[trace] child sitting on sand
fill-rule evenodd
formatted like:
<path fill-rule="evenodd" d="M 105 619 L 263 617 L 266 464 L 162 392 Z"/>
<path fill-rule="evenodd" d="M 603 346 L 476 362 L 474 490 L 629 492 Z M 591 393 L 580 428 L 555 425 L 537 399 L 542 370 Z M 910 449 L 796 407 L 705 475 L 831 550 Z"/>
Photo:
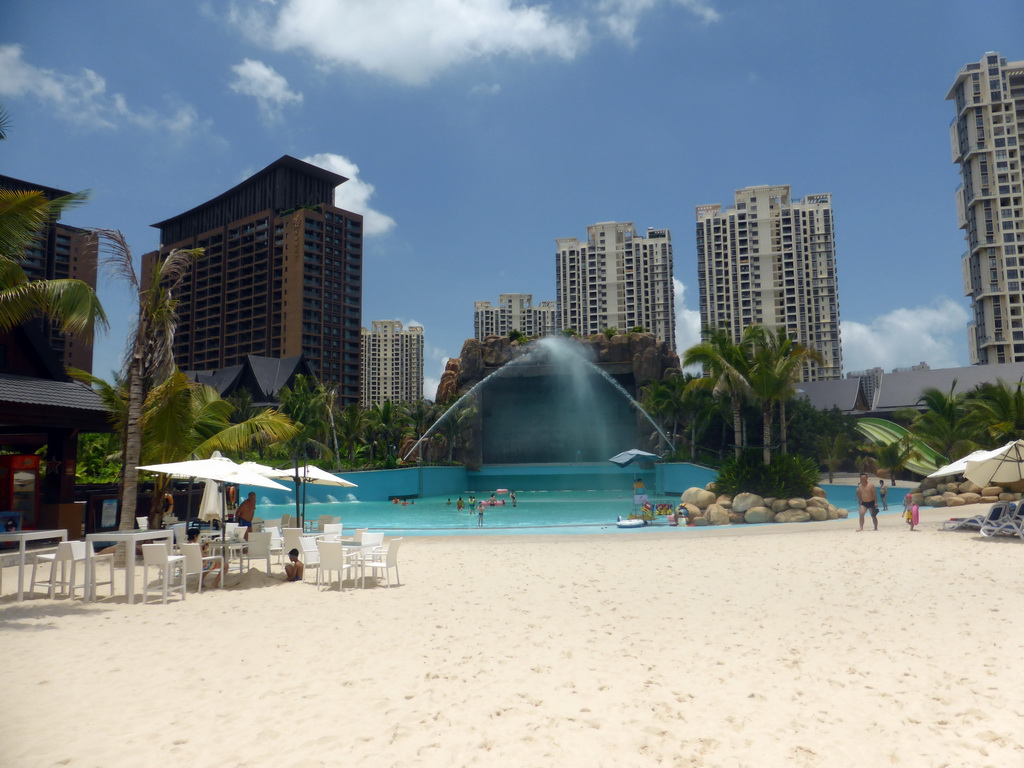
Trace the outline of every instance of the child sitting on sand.
<path fill-rule="evenodd" d="M 289 551 L 288 555 L 290 562 L 285 565 L 285 571 L 286 581 L 293 582 L 302 580 L 304 571 L 304 565 L 299 559 L 299 553 L 297 548 L 294 548 Z"/>

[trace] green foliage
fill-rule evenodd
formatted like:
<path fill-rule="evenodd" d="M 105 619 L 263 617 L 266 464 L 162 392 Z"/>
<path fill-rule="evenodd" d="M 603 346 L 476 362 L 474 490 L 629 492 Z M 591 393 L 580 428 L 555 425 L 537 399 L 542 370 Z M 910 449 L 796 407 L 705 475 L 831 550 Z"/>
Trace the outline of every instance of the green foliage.
<path fill-rule="evenodd" d="M 606 338 L 610 339 L 617 335 L 619 331 L 617 327 L 607 327 L 601 330 Z"/>
<path fill-rule="evenodd" d="M 561 333 L 563 336 L 570 337 L 575 337 L 579 335 L 575 328 L 570 327 L 562 330 Z"/>
<path fill-rule="evenodd" d="M 642 326 L 636 326 L 628 331 L 629 334 L 638 333 L 647 333 L 646 329 Z"/>
<path fill-rule="evenodd" d="M 510 341 L 514 342 L 518 341 L 523 342 L 529 341 L 529 337 L 518 329 L 514 329 L 509 332 L 508 337 Z"/>
<path fill-rule="evenodd" d="M 770 464 L 765 465 L 760 456 L 752 452 L 746 452 L 739 458 L 731 458 L 725 461 L 714 483 L 714 493 L 733 495 L 744 491 L 777 498 L 810 497 L 818 478 L 818 469 L 814 460 L 801 456 L 775 454 Z"/>

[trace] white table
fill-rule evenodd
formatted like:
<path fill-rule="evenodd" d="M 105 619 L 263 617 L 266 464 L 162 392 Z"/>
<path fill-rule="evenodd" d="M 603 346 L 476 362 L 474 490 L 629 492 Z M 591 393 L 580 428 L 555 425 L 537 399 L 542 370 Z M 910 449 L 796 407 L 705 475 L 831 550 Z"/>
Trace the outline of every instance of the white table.
<path fill-rule="evenodd" d="M 19 542 L 18 561 L 18 603 L 24 600 L 24 572 L 27 541 L 33 541 L 55 539 L 62 541 L 67 541 L 67 530 L 23 530 L 19 531 L 5 532 L 0 533 L 0 542 Z"/>
<path fill-rule="evenodd" d="M 87 550 L 87 565 L 86 569 L 88 584 L 86 600 L 92 600 L 95 596 L 92 589 L 93 579 L 93 542 L 124 542 L 128 549 L 125 564 L 125 589 L 129 604 L 133 604 L 135 595 L 134 589 L 136 558 L 136 545 L 142 542 L 165 540 L 169 551 L 173 545 L 173 530 L 167 529 L 143 530 L 104 532 L 93 533 L 86 536 Z"/>

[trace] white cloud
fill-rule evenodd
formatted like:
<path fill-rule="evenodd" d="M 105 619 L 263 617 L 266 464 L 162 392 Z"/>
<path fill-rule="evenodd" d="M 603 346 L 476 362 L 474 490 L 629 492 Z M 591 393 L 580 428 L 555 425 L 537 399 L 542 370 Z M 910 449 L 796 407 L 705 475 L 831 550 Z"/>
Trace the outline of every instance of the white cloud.
<path fill-rule="evenodd" d="M 148 108 L 141 110 L 131 108 L 123 95 L 119 93 L 108 94 L 105 78 L 92 70 L 83 67 L 79 75 L 69 75 L 34 66 L 23 60 L 21 46 L 0 44 L 0 97 L 34 97 L 51 105 L 62 119 L 95 128 L 114 129 L 125 123 L 149 130 L 164 130 L 177 135 L 185 135 L 193 131 L 199 122 L 195 109 L 189 105 L 178 106 L 165 114 Z"/>
<path fill-rule="evenodd" d="M 307 162 L 342 175 L 349 180 L 335 188 L 335 206 L 360 214 L 364 217 L 363 231 L 365 236 L 384 235 L 396 226 L 395 219 L 371 207 L 369 202 L 375 191 L 375 186 L 359 178 L 359 167 L 346 157 L 331 153 L 321 153 L 310 157 L 302 158 Z"/>
<path fill-rule="evenodd" d="M 845 371 L 863 370 L 878 366 L 888 371 L 895 367 L 905 367 L 925 361 L 934 369 L 966 365 L 966 325 L 969 319 L 968 311 L 963 305 L 947 297 L 940 297 L 929 306 L 896 309 L 878 317 L 868 324 L 851 321 L 841 321 L 841 332 Z"/>
<path fill-rule="evenodd" d="M 578 20 L 563 21 L 553 18 L 547 5 L 528 5 L 510 0 L 341 0 L 283 0 L 278 5 L 242 8 L 240 0 L 232 8 L 231 19 L 248 37 L 277 50 L 303 50 L 327 65 L 351 66 L 410 84 L 424 84 L 441 73 L 460 64 L 496 56 L 552 56 L 571 61 L 586 46 L 588 39 L 585 22 Z"/>
<path fill-rule="evenodd" d="M 471 95 L 497 95 L 501 90 L 501 85 L 497 83 L 491 84 L 478 84 L 472 87 L 470 91 Z"/>
<path fill-rule="evenodd" d="M 238 93 L 254 97 L 265 120 L 271 123 L 280 118 L 283 108 L 289 104 L 302 104 L 303 94 L 290 90 L 287 80 L 271 67 L 260 61 L 245 58 L 242 63 L 231 67 L 236 76 L 229 85 L 232 90 Z"/>
<path fill-rule="evenodd" d="M 664 1 L 662 0 L 601 0 L 597 7 L 602 22 L 613 36 L 630 45 L 635 43 L 636 28 L 642 15 Z M 674 4 L 682 7 L 707 24 L 720 20 L 720 14 L 705 0 L 671 0 Z"/>
<path fill-rule="evenodd" d="M 673 278 L 674 299 L 676 319 L 676 349 L 680 356 L 689 348 L 700 342 L 700 315 L 698 309 L 690 309 L 685 306 L 685 297 L 686 287 L 679 279 Z M 691 371 L 699 372 L 699 365 Z"/>

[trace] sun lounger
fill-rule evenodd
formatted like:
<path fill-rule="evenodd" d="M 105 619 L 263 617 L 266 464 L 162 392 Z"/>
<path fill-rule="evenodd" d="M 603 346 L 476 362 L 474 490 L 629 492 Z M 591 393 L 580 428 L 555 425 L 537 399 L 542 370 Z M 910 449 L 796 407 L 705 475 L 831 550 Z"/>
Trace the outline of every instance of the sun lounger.
<path fill-rule="evenodd" d="M 1012 513 L 1009 509 L 999 520 L 984 522 L 980 529 L 981 535 L 989 537 L 1004 534 L 1015 535 L 1020 536 L 1024 526 L 1024 504 L 1020 504 Z"/>
<path fill-rule="evenodd" d="M 1016 509 L 1016 504 L 1012 502 L 997 502 L 991 506 L 986 513 L 964 518 L 952 518 L 942 523 L 941 530 L 980 530 L 985 523 L 997 524 L 1006 517 L 1012 515 Z"/>

